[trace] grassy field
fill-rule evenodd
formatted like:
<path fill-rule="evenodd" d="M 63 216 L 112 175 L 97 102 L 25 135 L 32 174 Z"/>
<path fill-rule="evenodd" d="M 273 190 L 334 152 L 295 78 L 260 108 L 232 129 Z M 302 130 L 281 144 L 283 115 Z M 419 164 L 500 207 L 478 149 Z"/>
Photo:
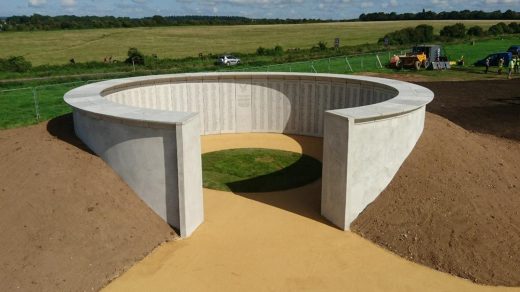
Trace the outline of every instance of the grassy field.
<path fill-rule="evenodd" d="M 225 68 L 233 71 L 270 72 L 291 72 L 357 74 L 361 74 L 369 72 L 386 74 L 390 76 L 397 74 L 409 79 L 444 80 L 467 80 L 504 78 L 495 74 L 482 75 L 482 68 L 478 68 L 469 66 L 475 61 L 484 57 L 489 53 L 504 50 L 511 44 L 520 43 L 520 38 L 516 36 L 505 39 L 478 41 L 473 45 L 469 43 L 449 45 L 445 46 L 446 51 L 453 60 L 464 55 L 467 67 L 455 67 L 451 70 L 445 71 L 430 71 L 422 70 L 418 72 L 411 70 L 396 71 L 385 67 L 381 68 L 374 54 L 358 56 L 343 57 L 274 65 L 259 67 L 241 67 Z M 29 81 L 18 85 L 0 87 L 0 129 L 27 125 L 50 119 L 59 115 L 70 112 L 70 108 L 63 102 L 63 95 L 72 88 L 85 84 L 85 82 L 78 82 L 63 84 L 38 86 L 34 87 Z M 378 55 L 383 66 L 388 62 L 388 56 L 395 52 L 386 52 Z M 21 87 L 32 87 L 13 91 L 3 91 L 7 89 Z M 35 96 L 38 104 L 39 120 L 36 116 Z M 492 68 L 490 72 L 495 72 L 497 68 Z"/>
<path fill-rule="evenodd" d="M 272 47 L 277 44 L 286 48 L 309 48 L 319 41 L 325 41 L 331 46 L 336 37 L 341 38 L 341 46 L 374 43 L 385 34 L 399 29 L 425 23 L 434 26 L 436 34 L 444 26 L 459 22 L 463 22 L 466 26 L 479 25 L 486 28 L 500 21 L 497 20 L 471 21 L 450 21 L 412 21 L 390 22 L 357 22 L 283 25 L 203 26 L 192 26 L 148 28 L 106 29 L 58 31 L 18 32 L 0 33 L 0 58 L 15 55 L 23 55 L 35 65 L 50 64 L 66 64 L 70 58 L 75 58 L 76 62 L 97 61 L 102 61 L 105 56 L 112 56 L 119 60 L 123 60 L 129 47 L 137 47 L 146 54 L 156 54 L 160 57 L 178 58 L 190 56 L 196 56 L 201 53 L 254 52 L 259 46 Z"/>
<path fill-rule="evenodd" d="M 254 148 L 248 149 L 233 149 L 207 153 L 202 155 L 203 183 L 204 187 L 223 191 L 244 192 L 265 192 L 285 190 L 304 185 L 313 181 L 321 177 L 321 162 L 306 155 L 286 151 Z"/>
<path fill-rule="evenodd" d="M 482 74 L 482 68 L 468 66 L 492 52 L 503 51 L 513 44 L 520 44 L 520 36 L 510 36 L 506 38 L 500 38 L 472 43 L 468 42 L 459 44 L 448 44 L 444 46 L 447 53 L 453 61 L 464 55 L 466 62 L 466 67 L 455 67 L 451 70 L 445 71 L 428 71 L 422 70 L 418 72 L 410 70 L 397 71 L 384 67 L 393 52 L 386 52 L 378 54 L 379 59 L 384 68 L 381 68 L 375 54 L 321 59 L 295 63 L 277 64 L 260 67 L 254 67 L 236 66 L 225 70 L 260 72 L 293 72 L 355 74 L 377 74 L 381 73 L 388 77 L 397 78 L 396 74 L 406 79 L 413 80 L 468 80 L 505 78 L 496 74 Z M 55 85 L 51 84 L 34 86 L 40 81 L 25 81 L 11 85 L 5 84 L 0 87 L 0 129 L 29 125 L 42 121 L 70 112 L 70 108 L 63 102 L 63 95 L 72 88 L 85 84 L 85 82 L 78 82 Z M 90 79 L 111 78 L 103 75 L 98 77 L 94 76 Z M 29 87 L 31 88 L 8 91 L 21 87 Z M 497 70 L 493 67 L 491 73 Z M 40 115 L 37 119 L 37 109 Z"/>
<path fill-rule="evenodd" d="M 77 83 L 62 84 L 33 88 L 21 89 L 13 91 L 0 91 L 0 129 L 11 128 L 33 124 L 42 121 L 48 120 L 61 115 L 71 112 L 70 107 L 63 102 L 63 97 L 66 92 L 78 86 L 85 84 L 85 82 L 75 82 Z M 37 102 L 35 107 L 35 98 Z"/>
<path fill-rule="evenodd" d="M 394 72 L 396 70 L 384 68 L 393 54 L 400 54 L 400 51 L 391 51 L 375 54 L 369 54 L 356 56 L 342 57 L 335 57 L 309 61 L 256 67 L 243 67 L 245 68 L 236 67 L 227 69 L 233 71 L 244 71 L 263 72 L 267 71 L 274 72 L 299 72 L 322 73 L 338 73 L 343 74 L 348 73 L 371 72 L 378 71 L 388 73 Z M 505 51 L 510 46 L 514 44 L 520 44 L 520 36 L 509 36 L 506 38 L 500 38 L 487 40 L 444 45 L 443 48 L 450 60 L 454 61 L 464 57 L 466 67 L 470 66 L 477 61 L 482 59 L 491 53 Z M 429 71 L 423 73 L 427 76 L 440 76 L 437 71 Z"/>

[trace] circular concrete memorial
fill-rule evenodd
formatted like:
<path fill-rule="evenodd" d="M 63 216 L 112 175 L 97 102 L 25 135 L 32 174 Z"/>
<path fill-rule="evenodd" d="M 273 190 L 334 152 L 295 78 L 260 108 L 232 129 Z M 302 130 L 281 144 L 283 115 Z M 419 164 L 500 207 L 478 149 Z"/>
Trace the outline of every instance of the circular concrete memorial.
<path fill-rule="evenodd" d="M 77 136 L 92 150 L 108 163 L 152 209 L 171 225 L 180 231 L 181 236 L 189 236 L 203 221 L 203 209 L 200 135 L 212 135 L 226 133 L 268 132 L 323 137 L 322 201 L 321 205 L 322 215 L 340 228 L 346 230 L 361 211 L 382 192 L 416 144 L 424 128 L 425 107 L 433 98 L 433 93 L 426 88 L 405 82 L 371 77 L 327 74 L 271 73 L 201 73 L 151 76 L 111 80 L 82 86 L 67 93 L 63 99 L 73 108 L 74 125 Z"/>

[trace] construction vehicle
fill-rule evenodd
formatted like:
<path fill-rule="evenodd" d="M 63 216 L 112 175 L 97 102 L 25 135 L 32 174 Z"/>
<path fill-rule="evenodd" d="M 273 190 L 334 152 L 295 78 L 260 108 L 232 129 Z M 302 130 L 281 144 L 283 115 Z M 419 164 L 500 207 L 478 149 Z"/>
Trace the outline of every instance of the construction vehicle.
<path fill-rule="evenodd" d="M 440 45 L 418 45 L 412 48 L 411 52 L 405 54 L 401 56 L 393 56 L 390 61 L 390 66 L 398 69 L 407 68 L 411 68 L 417 70 L 422 68 L 429 69 L 450 69 L 450 64 L 447 57 L 442 55 L 442 49 Z"/>

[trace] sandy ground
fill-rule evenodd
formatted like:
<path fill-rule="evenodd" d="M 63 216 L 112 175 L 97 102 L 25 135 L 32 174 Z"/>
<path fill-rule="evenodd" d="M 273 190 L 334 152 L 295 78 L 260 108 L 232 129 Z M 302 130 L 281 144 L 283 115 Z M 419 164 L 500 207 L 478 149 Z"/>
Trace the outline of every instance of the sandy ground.
<path fill-rule="evenodd" d="M 89 153 L 74 136 L 70 116 L 26 128 L 0 131 L 0 291 L 83 291 L 98 290 L 137 261 L 141 259 L 162 242 L 176 238 L 171 228 L 149 209 L 117 175 L 99 158 Z"/>
<path fill-rule="evenodd" d="M 206 220 L 190 238 L 165 244 L 108 286 L 104 291 L 344 291 L 348 289 L 354 291 L 516 291 L 511 289 L 481 286 L 414 263 L 389 252 L 353 233 L 341 231 L 332 226 L 321 217 L 319 208 L 321 182 L 317 181 L 306 186 L 288 191 L 249 195 L 241 195 L 204 189 Z M 317 158 L 321 156 L 321 139 L 305 137 L 293 139 L 287 136 L 272 134 L 246 134 L 242 135 L 209 136 L 203 138 L 203 151 L 214 151 L 236 145 L 240 147 L 261 147 L 303 152 Z"/>

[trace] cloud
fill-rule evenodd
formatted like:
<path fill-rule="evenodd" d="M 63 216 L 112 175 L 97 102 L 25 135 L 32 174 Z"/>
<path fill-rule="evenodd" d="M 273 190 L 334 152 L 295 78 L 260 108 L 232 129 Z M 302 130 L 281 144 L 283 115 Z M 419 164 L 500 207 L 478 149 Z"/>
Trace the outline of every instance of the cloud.
<path fill-rule="evenodd" d="M 137 17 L 151 16 L 157 14 L 166 15 L 242 15 L 253 18 L 273 17 L 278 18 L 310 18 L 333 19 L 348 19 L 357 18 L 361 13 L 384 12 L 391 12 L 402 13 L 409 12 L 416 13 L 424 9 L 436 12 L 458 10 L 478 10 L 489 11 L 500 10 L 505 11 L 509 9 L 520 12 L 520 0 L 427 0 L 419 2 L 396 0 L 291 0 L 155 0 L 26 0 L 0 0 L 0 11 L 7 11 L 3 14 L 19 15 L 23 14 L 42 13 L 52 15 L 58 15 L 67 13 L 81 15 L 107 15 Z"/>
<path fill-rule="evenodd" d="M 31 7 L 36 7 L 34 8 L 45 6 L 45 4 L 48 2 L 45 0 L 29 0 L 28 2 L 28 6 Z"/>
<path fill-rule="evenodd" d="M 520 0 L 485 0 L 484 3 L 487 4 L 514 4 L 518 5 L 520 4 Z"/>
<path fill-rule="evenodd" d="M 431 3 L 436 6 L 446 7 L 449 6 L 449 5 L 451 1 L 445 0 L 432 0 Z"/>
<path fill-rule="evenodd" d="M 64 7 L 68 8 L 75 7 L 76 5 L 76 0 L 61 0 L 61 5 Z"/>

